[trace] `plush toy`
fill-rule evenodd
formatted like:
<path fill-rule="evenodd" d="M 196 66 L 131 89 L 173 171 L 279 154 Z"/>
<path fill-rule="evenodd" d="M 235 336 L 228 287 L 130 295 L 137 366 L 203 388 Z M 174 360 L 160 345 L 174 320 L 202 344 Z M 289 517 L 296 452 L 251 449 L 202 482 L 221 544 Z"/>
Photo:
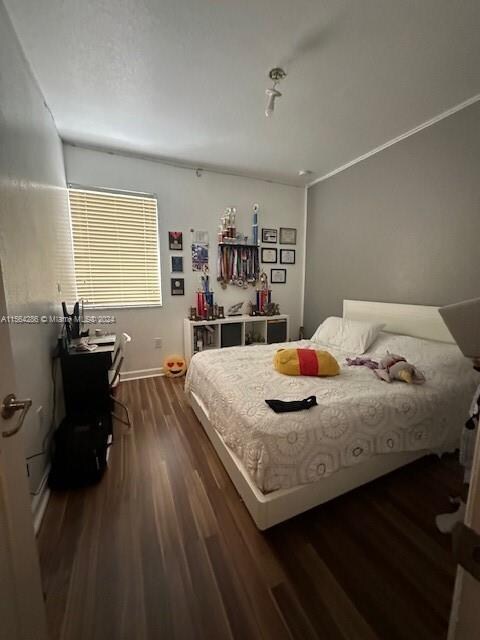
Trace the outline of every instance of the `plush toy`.
<path fill-rule="evenodd" d="M 163 364 L 163 368 L 166 376 L 171 377 L 180 377 L 184 375 L 186 371 L 187 367 L 186 361 L 183 356 L 177 355 L 171 355 L 166 357 Z"/>
<path fill-rule="evenodd" d="M 401 356 L 387 352 L 387 354 L 380 362 L 378 368 L 373 371 L 376 376 L 387 382 L 391 382 L 395 380 L 399 380 L 411 384 L 421 384 L 425 382 L 425 378 L 423 374 L 411 364 L 407 362 L 405 358 Z"/>
<path fill-rule="evenodd" d="M 280 349 L 275 353 L 273 363 L 276 370 L 283 374 L 290 375 L 315 376 L 334 376 L 339 374 L 340 370 L 338 363 L 334 357 L 329 353 L 325 351 L 319 351 L 311 349 L 300 349 L 291 348 L 287 349 Z"/>

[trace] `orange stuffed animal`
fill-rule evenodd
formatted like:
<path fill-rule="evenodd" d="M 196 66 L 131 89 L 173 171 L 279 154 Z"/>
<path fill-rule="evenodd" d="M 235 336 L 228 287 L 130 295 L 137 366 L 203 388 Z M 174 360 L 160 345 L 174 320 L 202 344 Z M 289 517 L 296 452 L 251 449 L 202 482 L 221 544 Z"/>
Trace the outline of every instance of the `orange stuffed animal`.
<path fill-rule="evenodd" d="M 311 349 L 291 349 L 280 349 L 275 353 L 273 363 L 276 370 L 283 374 L 290 375 L 315 376 L 334 376 L 339 374 L 340 368 L 337 361 L 331 354 L 326 351 L 319 351 Z"/>

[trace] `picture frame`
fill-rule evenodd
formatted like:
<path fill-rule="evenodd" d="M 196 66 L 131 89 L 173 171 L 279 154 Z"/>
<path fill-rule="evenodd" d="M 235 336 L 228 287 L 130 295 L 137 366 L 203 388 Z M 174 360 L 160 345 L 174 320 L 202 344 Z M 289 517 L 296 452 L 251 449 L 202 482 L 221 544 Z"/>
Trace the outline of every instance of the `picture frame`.
<path fill-rule="evenodd" d="M 295 264 L 296 260 L 296 250 L 292 249 L 280 249 L 280 264 Z"/>
<path fill-rule="evenodd" d="M 174 296 L 184 296 L 185 294 L 184 278 L 171 278 L 171 295 Z"/>
<path fill-rule="evenodd" d="M 203 244 L 208 246 L 209 242 L 209 232 L 206 230 L 197 230 L 191 229 L 192 237 L 192 243 Z"/>
<path fill-rule="evenodd" d="M 184 260 L 183 256 L 171 255 L 170 258 L 170 263 L 171 273 L 183 273 L 184 271 Z"/>
<path fill-rule="evenodd" d="M 168 231 L 169 243 L 169 250 L 176 250 L 180 251 L 183 250 L 183 233 L 180 231 Z"/>
<path fill-rule="evenodd" d="M 278 231 L 277 229 L 269 228 L 262 228 L 262 243 L 265 243 L 276 244 L 278 240 Z"/>
<path fill-rule="evenodd" d="M 208 244 L 200 243 L 192 243 L 192 271 L 202 271 L 208 266 L 209 256 L 209 249 Z"/>
<path fill-rule="evenodd" d="M 261 252 L 261 262 L 264 263 L 277 263 L 277 249 L 275 248 L 268 248 L 262 247 Z"/>
<path fill-rule="evenodd" d="M 270 283 L 273 284 L 285 284 L 286 280 L 287 270 L 283 268 L 272 268 L 271 270 L 270 279 Z"/>
<path fill-rule="evenodd" d="M 284 228 L 280 227 L 280 244 L 296 245 L 297 228 Z"/>

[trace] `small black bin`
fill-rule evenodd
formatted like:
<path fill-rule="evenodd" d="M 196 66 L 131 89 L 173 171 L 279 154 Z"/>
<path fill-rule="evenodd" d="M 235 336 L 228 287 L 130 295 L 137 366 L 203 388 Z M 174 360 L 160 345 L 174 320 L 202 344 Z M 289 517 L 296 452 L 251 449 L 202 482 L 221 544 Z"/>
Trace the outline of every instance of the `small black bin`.
<path fill-rule="evenodd" d="M 242 342 L 242 324 L 236 322 L 234 323 L 227 323 L 221 325 L 221 347 L 241 346 Z"/>
<path fill-rule="evenodd" d="M 52 465 L 49 477 L 49 488 L 62 490 L 82 487 L 97 483 L 102 477 L 107 465 L 107 453 L 110 424 L 109 416 L 65 418 L 55 432 Z"/>

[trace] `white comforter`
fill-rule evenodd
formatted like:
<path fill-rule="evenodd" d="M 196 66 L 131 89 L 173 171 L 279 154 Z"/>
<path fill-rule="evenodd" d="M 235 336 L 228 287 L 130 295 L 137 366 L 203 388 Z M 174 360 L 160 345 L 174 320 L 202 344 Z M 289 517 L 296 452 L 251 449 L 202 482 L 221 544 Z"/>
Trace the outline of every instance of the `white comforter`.
<path fill-rule="evenodd" d="M 384 333 L 379 336 L 367 356 L 379 360 L 387 350 L 404 356 L 426 375 L 426 383 L 420 386 L 408 385 L 402 382 L 387 383 L 379 380 L 368 368 L 346 366 L 345 357 L 355 355 L 328 348 L 342 366 L 340 375 L 332 378 L 292 377 L 280 374 L 273 369 L 272 360 L 274 352 L 280 347 L 325 348 L 309 341 L 279 345 L 236 347 L 203 352 L 193 356 L 186 379 L 186 391 L 191 391 L 202 401 L 208 412 L 211 423 L 242 462 L 261 491 L 268 492 L 315 481 L 338 470 L 367 460 L 375 454 L 417 450 L 440 450 L 460 433 L 468 412 L 470 401 L 479 377 L 456 346 Z M 284 400 L 302 399 L 310 395 L 316 395 L 318 407 L 294 413 L 275 414 L 264 401 L 273 398 Z"/>

